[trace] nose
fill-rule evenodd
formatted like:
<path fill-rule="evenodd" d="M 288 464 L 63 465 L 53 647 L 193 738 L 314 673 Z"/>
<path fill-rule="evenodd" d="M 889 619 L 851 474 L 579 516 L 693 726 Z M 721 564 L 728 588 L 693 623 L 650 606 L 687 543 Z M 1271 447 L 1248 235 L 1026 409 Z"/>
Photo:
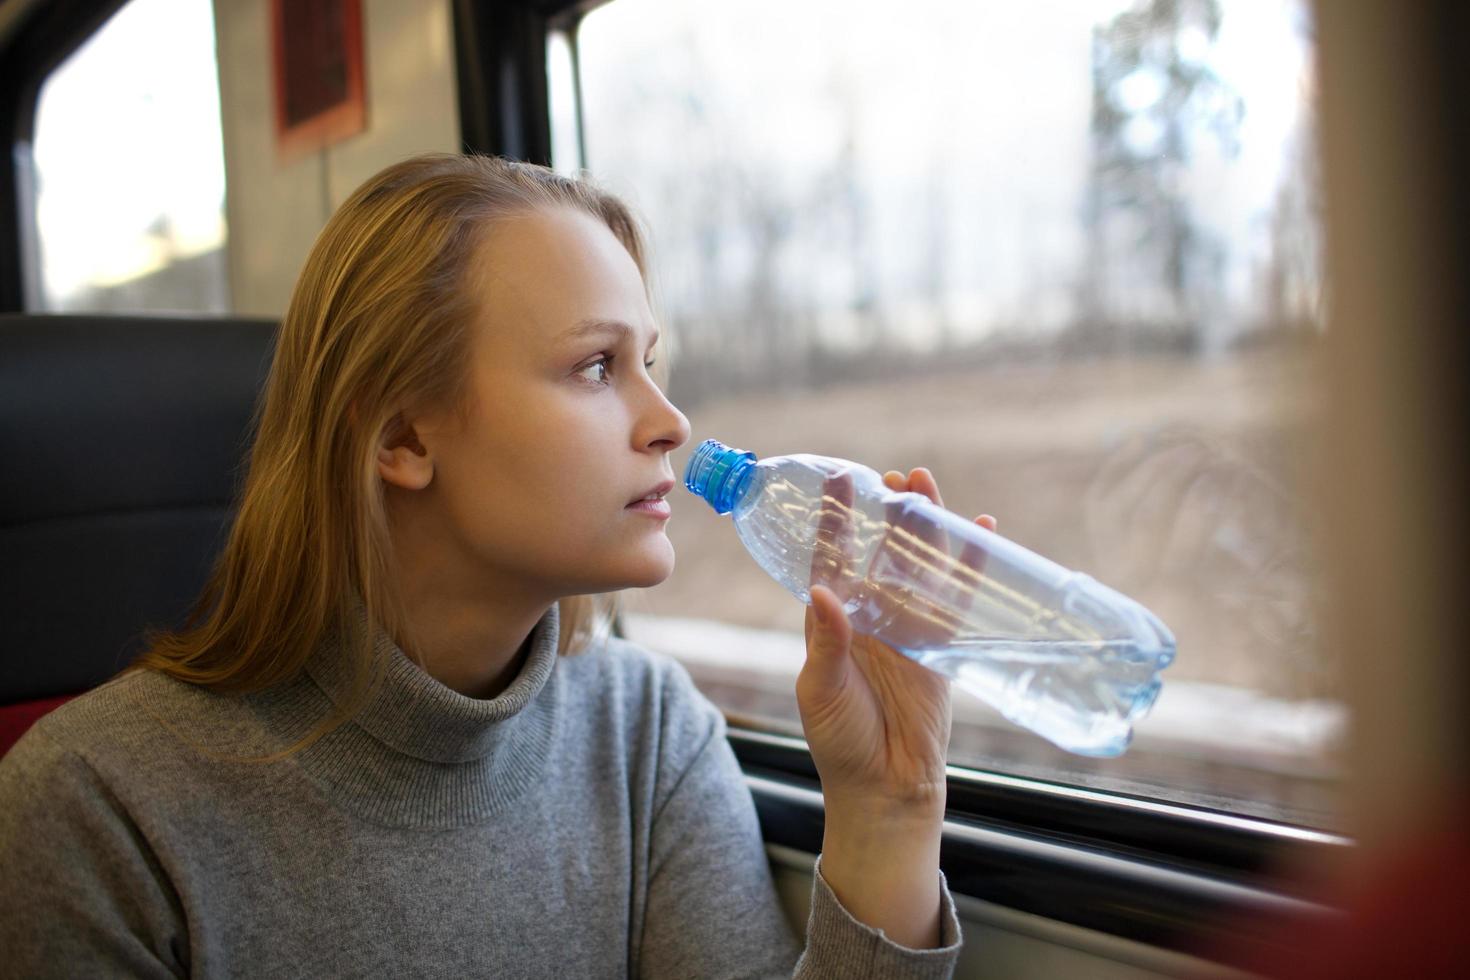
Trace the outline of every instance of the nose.
<path fill-rule="evenodd" d="M 649 378 L 643 387 L 650 393 L 635 430 L 636 449 L 657 449 L 670 452 L 687 442 L 691 434 L 690 424 L 686 416 L 668 400 L 663 391 Z"/>

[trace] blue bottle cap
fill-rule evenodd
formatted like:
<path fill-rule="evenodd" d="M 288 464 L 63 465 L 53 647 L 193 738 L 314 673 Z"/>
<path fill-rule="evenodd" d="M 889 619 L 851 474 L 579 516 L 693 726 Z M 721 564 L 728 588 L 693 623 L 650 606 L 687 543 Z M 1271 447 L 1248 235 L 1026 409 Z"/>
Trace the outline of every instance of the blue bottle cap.
<path fill-rule="evenodd" d="M 706 500 L 720 515 L 729 513 L 741 496 L 753 473 L 756 457 L 754 453 L 731 448 L 713 439 L 706 439 L 691 456 L 685 470 L 684 481 L 687 489 Z"/>

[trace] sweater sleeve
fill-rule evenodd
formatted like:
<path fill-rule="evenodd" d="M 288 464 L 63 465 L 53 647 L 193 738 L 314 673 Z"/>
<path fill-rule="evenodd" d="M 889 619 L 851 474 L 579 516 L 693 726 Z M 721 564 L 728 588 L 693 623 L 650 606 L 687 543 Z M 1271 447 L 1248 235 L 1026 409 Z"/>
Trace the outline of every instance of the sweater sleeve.
<path fill-rule="evenodd" d="M 149 978 L 184 976 L 187 972 L 187 934 L 177 896 L 139 829 L 86 760 L 46 735 L 38 723 L 0 761 L 0 911 L 0 948 L 6 951 L 1 973 L 29 977 L 123 976 Z"/>
<path fill-rule="evenodd" d="M 725 734 L 724 717 L 695 689 L 680 665 L 671 668 L 661 764 L 667 771 L 652 825 L 648 904 L 638 973 L 645 977 L 794 977 L 802 980 L 880 978 L 925 980 L 951 977 L 962 943 L 953 901 L 941 874 L 941 949 L 914 950 L 899 945 L 851 916 L 822 877 L 818 858 L 804 952 L 792 936 L 775 891 L 753 800 Z M 683 764 L 666 765 L 672 756 Z"/>

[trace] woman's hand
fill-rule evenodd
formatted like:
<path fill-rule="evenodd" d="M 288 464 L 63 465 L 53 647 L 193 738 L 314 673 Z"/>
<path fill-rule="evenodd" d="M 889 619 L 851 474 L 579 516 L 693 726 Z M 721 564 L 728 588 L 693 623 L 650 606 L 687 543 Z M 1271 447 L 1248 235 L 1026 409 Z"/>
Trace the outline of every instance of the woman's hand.
<path fill-rule="evenodd" d="M 883 932 L 895 943 L 913 949 L 935 948 L 940 942 L 939 846 L 945 805 L 945 766 L 951 719 L 948 681 L 870 636 L 855 633 L 830 582 L 846 595 L 856 588 L 849 545 L 857 524 L 851 475 L 839 472 L 826 481 L 812 570 L 811 604 L 806 617 L 807 658 L 795 686 L 802 723 L 822 784 L 825 814 L 820 873 L 841 904 L 857 920 Z M 890 635 L 903 635 L 919 644 L 941 641 L 953 634 L 954 623 L 940 614 L 952 592 L 970 588 L 979 577 L 984 555 L 976 549 L 963 549 L 958 560 L 949 558 L 944 532 L 909 525 L 900 501 L 885 514 L 887 529 L 868 575 L 887 573 L 916 586 L 903 595 L 888 591 L 887 608 L 869 609 Z M 883 476 L 889 490 L 919 492 L 943 506 L 932 474 L 920 467 L 906 477 L 893 470 Z M 997 522 L 987 514 L 975 521 L 993 531 Z"/>
<path fill-rule="evenodd" d="M 873 637 L 855 633 L 832 586 L 851 591 L 849 542 L 856 526 L 851 476 L 841 472 L 826 480 L 806 625 L 807 659 L 797 679 L 796 693 L 803 726 L 829 807 L 853 807 L 876 813 L 943 813 L 945 768 L 951 718 L 948 680 L 913 661 Z M 889 623 L 889 635 L 917 634 L 924 629 L 941 642 L 946 625 L 924 614 L 924 597 L 955 587 L 956 571 L 977 578 L 984 556 L 968 549 L 939 572 L 916 551 L 948 556 L 945 540 L 904 528 L 899 510 L 890 507 L 890 527 L 874 563 L 920 583 L 928 575 L 931 588 L 915 590 L 913 606 L 895 599 L 895 608 L 877 613 Z M 884 474 L 884 484 L 894 492 L 915 491 L 943 507 L 935 479 L 927 469 L 917 468 L 906 478 L 896 470 Z M 975 522 L 995 531 L 995 518 L 982 514 Z"/>

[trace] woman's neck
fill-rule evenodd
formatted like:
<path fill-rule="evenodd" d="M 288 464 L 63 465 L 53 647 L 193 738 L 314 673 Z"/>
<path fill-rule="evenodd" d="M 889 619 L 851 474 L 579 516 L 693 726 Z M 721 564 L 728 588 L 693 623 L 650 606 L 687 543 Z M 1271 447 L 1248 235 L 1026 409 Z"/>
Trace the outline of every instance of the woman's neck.
<path fill-rule="evenodd" d="M 489 568 L 466 553 L 453 529 L 447 528 L 425 500 L 409 497 L 392 487 L 387 500 L 393 545 L 394 581 L 402 596 L 407 617 L 406 636 L 391 637 L 405 654 L 419 663 L 433 678 L 459 694 L 478 699 L 495 698 L 511 684 L 524 664 L 528 637 L 556 600 L 550 591 L 534 588 L 524 575 Z"/>
<path fill-rule="evenodd" d="M 412 596 L 411 589 L 407 598 L 411 643 L 405 643 L 405 637 L 393 637 L 402 651 L 419 662 L 430 676 L 459 694 L 478 699 L 493 699 L 506 689 L 524 666 L 530 634 L 549 606 L 518 610 L 498 609 L 489 604 L 468 605 L 439 597 Z"/>

